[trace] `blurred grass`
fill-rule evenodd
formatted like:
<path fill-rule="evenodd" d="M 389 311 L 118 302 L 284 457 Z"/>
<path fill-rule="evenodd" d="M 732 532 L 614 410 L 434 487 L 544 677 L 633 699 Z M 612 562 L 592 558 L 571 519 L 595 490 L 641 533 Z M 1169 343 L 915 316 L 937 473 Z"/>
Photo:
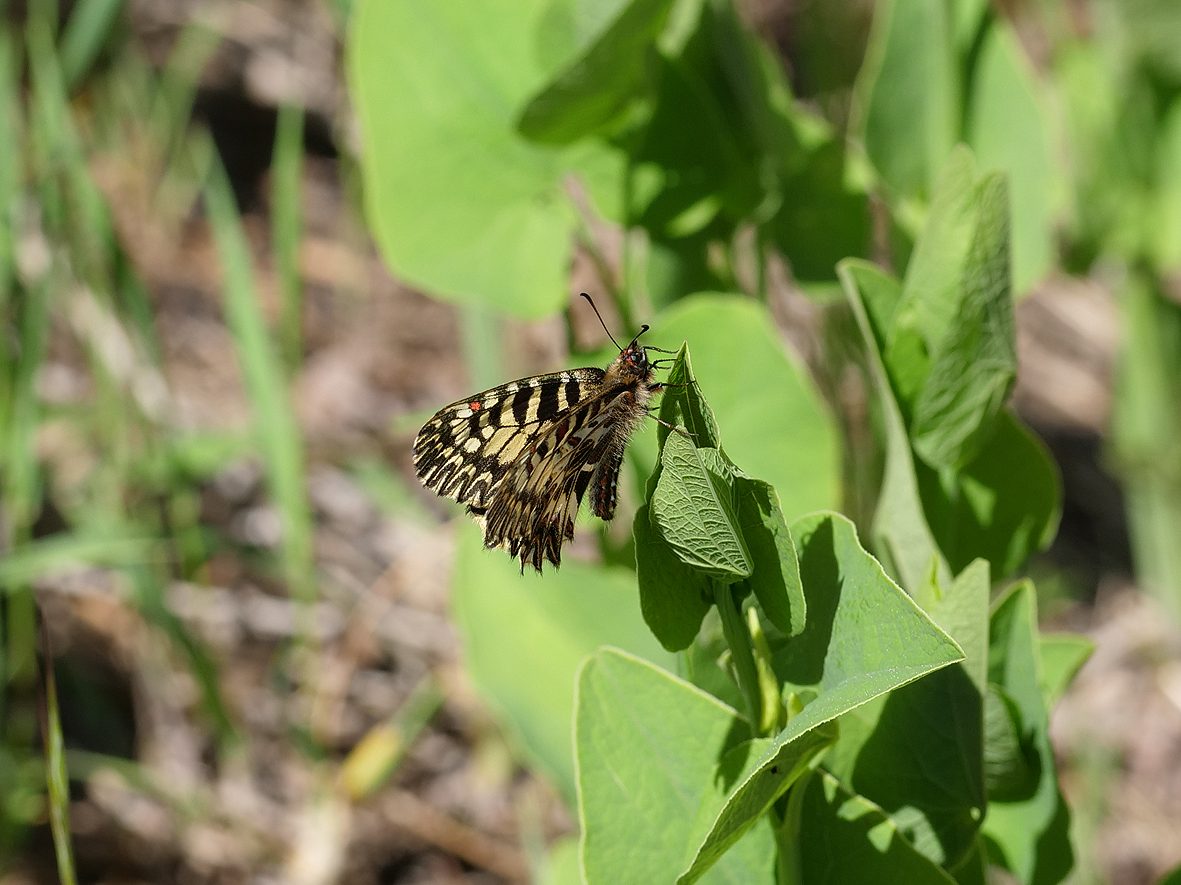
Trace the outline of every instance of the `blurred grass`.
<path fill-rule="evenodd" d="M 20 161 L 24 136 L 18 88 L 18 69 L 20 65 L 20 49 L 9 31 L 0 28 L 0 129 L 7 133 L 8 149 L 0 151 L 0 312 L 6 312 L 11 298 L 15 268 L 16 222 L 15 214 L 21 174 Z M 7 397 L 0 395 L 0 428 L 4 428 Z M 0 347 L 9 348 L 10 342 L 0 342 Z"/>
<path fill-rule="evenodd" d="M 441 688 L 432 677 L 427 677 L 416 688 L 404 704 L 388 719 L 372 727 L 343 760 L 337 782 L 351 800 L 358 801 L 374 794 L 389 782 L 404 759 L 410 746 L 443 704 L 444 698 Z"/>
<path fill-rule="evenodd" d="M 275 262 L 282 306 L 279 330 L 282 352 L 289 371 L 299 367 L 302 352 L 302 285 L 299 264 L 299 244 L 301 237 L 301 190 L 303 131 L 304 120 L 302 109 L 293 105 L 285 105 L 279 109 L 272 163 L 272 193 L 271 220 Z"/>
<path fill-rule="evenodd" d="M 91 69 L 98 57 L 109 44 L 111 36 L 125 5 L 124 0 L 83 0 L 74 6 L 64 29 L 59 51 L 60 62 L 66 85 L 71 90 L 77 86 Z"/>
<path fill-rule="evenodd" d="M 162 643 L 195 689 L 191 704 L 200 740 L 208 740 L 212 765 L 246 765 L 239 733 L 221 691 L 224 673 L 193 627 L 178 618 L 165 593 L 176 579 L 206 584 L 218 555 L 278 579 L 297 602 L 296 646 L 270 663 L 270 678 L 286 686 L 285 670 L 292 661 L 303 668 L 293 693 L 315 695 L 319 670 L 311 603 L 318 597 L 306 470 L 300 432 L 290 401 L 289 380 L 302 360 L 300 245 L 302 231 L 303 110 L 293 106 L 280 111 L 271 169 L 271 251 L 277 298 L 272 305 L 258 285 L 259 270 L 234 195 L 210 138 L 192 127 L 200 75 L 224 38 L 199 22 L 184 27 L 159 71 L 126 43 L 122 0 L 79 0 L 58 35 L 57 4 L 35 0 L 23 21 L 13 17 L 0 27 L 0 123 L 9 139 L 0 156 L 0 319 L 9 331 L 0 342 L 0 877 L 39 824 L 52 830 L 61 882 L 75 881 L 69 830 L 69 783 L 108 770 L 174 809 L 179 798 L 168 784 L 154 784 L 152 768 L 100 754 L 64 750 L 61 703 L 79 705 L 71 715 L 93 723 L 121 712 L 106 696 L 58 695 L 47 638 L 42 640 L 41 705 L 35 703 L 37 632 L 34 587 L 96 572 L 103 588 L 148 628 L 143 636 Z M 121 241 L 127 221 L 158 225 L 157 235 L 176 241 L 202 200 L 223 277 L 222 304 L 253 420 L 252 431 L 193 431 L 178 422 L 165 377 L 156 311 L 135 259 Z M 283 527 L 277 551 L 245 549 L 202 512 L 202 488 L 231 462 L 260 461 L 268 495 Z M 434 688 L 384 723 L 400 734 L 399 751 L 385 761 L 385 778 L 442 701 Z M 410 500 L 386 466 L 374 461 L 364 470 L 365 484 L 397 509 Z M 85 386 L 62 397 L 46 393 L 45 380 L 65 366 Z M 309 761 L 324 757 L 309 729 L 288 736 Z M 197 820 L 215 812 L 197 796 L 181 816 Z M 68 464 L 45 441 L 65 436 Z M 41 713 L 42 761 L 36 762 L 38 706 Z M 135 168 L 135 180 L 97 176 Z"/>
<path fill-rule="evenodd" d="M 46 662 L 41 673 L 44 692 L 42 712 L 42 737 L 45 755 L 49 815 L 58 874 L 62 885 L 75 885 L 76 879 L 69 823 L 69 789 L 52 652 L 48 633 L 43 626 L 41 632 L 42 649 Z"/>
<path fill-rule="evenodd" d="M 252 259 L 230 184 L 220 161 L 211 157 L 205 196 L 223 273 L 226 319 L 234 340 L 243 375 L 256 415 L 256 429 L 270 486 L 284 521 L 284 546 L 288 576 L 307 594 L 315 591 L 308 579 L 311 564 L 310 517 L 304 492 L 304 470 L 298 428 L 288 400 L 285 376 L 264 318 L 254 283 Z"/>
<path fill-rule="evenodd" d="M 162 203 L 177 207 L 199 191 L 187 130 L 198 73 L 218 41 L 203 26 L 187 28 L 162 76 L 152 75 L 137 58 L 126 58 L 92 95 L 86 122 L 100 125 L 82 137 L 69 95 L 108 49 L 123 3 L 88 0 L 75 6 L 60 44 L 55 46 L 56 6 L 45 2 L 31 4 L 23 35 L 29 51 L 22 55 L 18 29 L 0 27 L 0 115 L 9 143 L 0 154 L 0 312 L 13 332 L 0 338 L 4 359 L 0 379 L 0 474 L 3 490 L 0 532 L 0 750 L 6 771 L 0 814 L 0 853 L 6 857 L 36 816 L 24 797 L 32 797 L 20 749 L 34 741 L 22 700 L 35 673 L 36 619 L 32 584 L 86 568 L 109 569 L 122 578 L 128 602 L 179 649 L 197 686 L 212 736 L 223 744 L 234 735 L 213 658 L 167 606 L 163 592 L 173 571 L 190 574 L 208 560 L 211 550 L 192 485 L 248 450 L 239 437 L 177 437 L 162 409 L 158 344 L 147 290 L 119 245 L 109 207 L 92 176 L 87 156 L 97 148 L 142 151 L 145 128 L 149 129 L 146 157 L 164 171 Z M 48 662 L 42 676 L 43 782 L 61 881 L 74 882 L 68 824 L 69 793 L 56 685 Z M 277 453 L 283 509 L 288 522 L 286 573 L 299 576 L 292 587 L 310 587 L 310 532 L 306 507 L 300 507 L 303 477 L 294 422 L 284 409 L 278 421 L 288 445 L 267 434 L 266 454 Z M 45 368 L 51 335 L 66 335 L 78 344 L 92 392 L 86 402 L 47 407 L 37 387 Z M 102 454 L 85 473 L 51 489 L 38 450 L 39 434 L 53 426 L 67 427 L 78 445 Z M 257 366 L 259 350 L 244 297 L 255 296 L 239 285 L 235 312 L 251 365 Z M 34 526 L 49 504 L 55 511 L 49 533 L 34 539 Z M 250 376 L 265 403 L 282 386 Z M 152 106 L 155 116 L 128 116 L 121 111 Z M 28 63 L 28 89 L 24 92 L 19 72 Z M 264 423 L 274 428 L 275 409 L 267 409 Z M 222 215 L 223 240 L 235 235 Z M 53 661 L 45 638 L 41 650 Z"/>
<path fill-rule="evenodd" d="M 0 127 L 9 134 L 10 149 L 0 151 L 0 325 L 16 333 L 0 335 L 0 478 L 4 482 L 0 526 L 0 557 L 7 556 L 27 538 L 33 517 L 39 474 L 32 454 L 38 407 L 33 388 L 40 356 L 44 350 L 47 316 L 41 305 L 31 305 L 20 299 L 16 266 L 23 146 L 25 131 L 21 117 L 18 75 L 20 48 L 13 34 L 0 29 Z M 27 587 L 19 583 L 0 583 L 0 752 L 8 740 L 18 747 L 28 738 L 11 710 L 9 695 L 33 677 L 35 653 L 33 601 Z M 3 824 L 6 813 L 0 813 L 0 850 L 8 840 Z M 17 784 L 1 783 L 2 795 L 16 795 Z"/>
<path fill-rule="evenodd" d="M 284 578 L 294 599 L 301 603 L 299 622 L 300 644 L 310 648 L 315 643 L 310 605 L 318 598 L 312 547 L 312 521 L 305 490 L 306 479 L 301 437 L 288 395 L 285 369 L 270 336 L 255 286 L 252 258 L 228 179 L 219 160 L 211 154 L 205 192 L 206 203 L 222 270 L 222 285 L 227 324 L 232 335 L 244 383 L 252 405 L 256 438 L 269 490 L 282 524 L 281 559 Z M 305 673 L 306 686 L 314 687 L 316 667 L 310 658 Z"/>

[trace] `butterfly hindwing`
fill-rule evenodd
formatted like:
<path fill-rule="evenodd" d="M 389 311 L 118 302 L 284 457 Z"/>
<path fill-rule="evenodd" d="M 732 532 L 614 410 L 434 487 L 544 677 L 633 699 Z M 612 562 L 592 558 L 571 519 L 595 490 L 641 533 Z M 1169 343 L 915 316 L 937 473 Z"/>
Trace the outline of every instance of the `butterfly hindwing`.
<path fill-rule="evenodd" d="M 560 563 L 560 549 L 563 542 L 572 537 L 576 512 L 597 468 L 608 451 L 615 447 L 617 434 L 630 432 L 630 414 L 634 397 L 625 387 L 608 388 L 573 407 L 550 424 L 546 432 L 531 443 L 510 468 L 485 515 L 485 544 L 491 547 L 506 546 L 511 554 L 540 569 L 543 556 L 556 565 Z"/>

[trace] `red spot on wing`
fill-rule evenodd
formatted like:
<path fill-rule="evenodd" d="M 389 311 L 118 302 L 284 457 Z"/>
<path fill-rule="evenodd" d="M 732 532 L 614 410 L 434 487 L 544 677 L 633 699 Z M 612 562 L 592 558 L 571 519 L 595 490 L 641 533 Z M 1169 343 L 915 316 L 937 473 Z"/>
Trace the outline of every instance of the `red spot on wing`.
<path fill-rule="evenodd" d="M 470 401 L 468 407 L 473 411 L 479 411 L 482 407 L 482 403 L 478 401 Z"/>

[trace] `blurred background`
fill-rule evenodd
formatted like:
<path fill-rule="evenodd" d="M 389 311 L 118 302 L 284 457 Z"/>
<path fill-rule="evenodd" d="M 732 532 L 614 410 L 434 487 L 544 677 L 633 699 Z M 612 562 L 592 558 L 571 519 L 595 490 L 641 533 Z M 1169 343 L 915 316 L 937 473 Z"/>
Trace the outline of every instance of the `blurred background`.
<path fill-rule="evenodd" d="M 893 230 L 915 230 L 931 176 L 956 141 L 968 141 L 983 166 L 1011 172 L 1020 375 L 1014 405 L 1049 447 L 1063 476 L 1063 514 L 1057 540 L 1033 563 L 1044 623 L 1089 634 L 1097 649 L 1054 714 L 1053 728 L 1078 856 L 1073 882 L 1150 883 L 1181 862 L 1181 299 L 1181 7 L 1172 0 L 1101 0 L 917 3 L 740 0 L 736 18 L 785 75 L 811 160 L 785 194 L 796 216 L 747 200 L 749 217 L 778 218 L 785 243 L 743 240 L 752 229 L 690 199 L 672 211 L 650 202 L 642 261 L 633 238 L 587 198 L 597 166 L 561 185 L 578 218 L 554 234 L 542 227 L 518 262 L 543 293 L 498 294 L 513 283 L 467 252 L 467 221 L 416 177 L 365 154 L 389 143 L 433 160 L 431 144 L 478 137 L 477 123 L 445 129 L 425 104 L 434 65 L 483 64 L 488 79 L 439 86 L 481 117 L 480 90 L 503 86 L 498 61 L 387 23 L 374 0 L 30 0 L 3 4 L 0 60 L 0 884 L 58 882 L 54 814 L 66 810 L 79 882 L 496 882 L 543 878 L 544 848 L 577 828 L 567 804 L 481 699 L 462 660 L 482 624 L 450 617 L 457 512 L 417 487 L 409 462 L 414 432 L 443 403 L 523 374 L 607 362 L 599 325 L 572 295 L 594 291 L 618 338 L 649 321 L 660 345 L 659 311 L 699 288 L 757 292 L 845 428 L 843 510 L 863 519 L 874 466 L 859 459 L 857 396 L 844 385 L 830 346 L 847 320 L 832 293 L 836 259 L 857 253 L 903 267 Z M 603 535 L 582 527 L 574 564 L 628 563 L 627 514 Z M 399 245 L 454 222 L 455 253 L 417 259 Z M 60 717 L 65 778 L 46 778 L 42 735 Z M 437 27 L 464 34 L 465 5 L 439 3 Z M 702 116 L 666 120 L 685 146 L 700 143 Z M 481 184 L 478 170 L 450 185 L 456 208 Z M 541 40 L 535 48 L 552 73 L 564 48 Z M 691 161 L 650 151 L 647 162 L 668 168 Z M 744 260 L 718 269 L 716 242 Z M 402 218 L 382 214 L 400 185 Z M 557 270 L 533 273 L 534 251 Z"/>

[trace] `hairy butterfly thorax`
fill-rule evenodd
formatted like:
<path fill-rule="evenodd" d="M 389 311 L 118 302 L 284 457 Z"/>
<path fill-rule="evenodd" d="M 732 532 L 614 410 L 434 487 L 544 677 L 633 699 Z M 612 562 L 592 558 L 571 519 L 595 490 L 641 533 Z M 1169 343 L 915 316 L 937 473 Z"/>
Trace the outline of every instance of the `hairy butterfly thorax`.
<path fill-rule="evenodd" d="M 506 548 L 511 555 L 541 571 L 543 559 L 559 566 L 562 544 L 573 537 L 575 515 L 589 490 L 591 511 L 605 521 L 614 517 L 619 472 L 627 442 L 646 413 L 650 398 L 663 387 L 655 379 L 655 363 L 648 358 L 648 351 L 661 349 L 639 345 L 638 338 L 648 329 L 646 325 L 605 369 L 590 367 L 524 378 L 465 398 L 441 409 L 421 428 L 414 444 L 414 465 L 424 487 L 464 504 L 483 529 L 485 546 Z"/>

